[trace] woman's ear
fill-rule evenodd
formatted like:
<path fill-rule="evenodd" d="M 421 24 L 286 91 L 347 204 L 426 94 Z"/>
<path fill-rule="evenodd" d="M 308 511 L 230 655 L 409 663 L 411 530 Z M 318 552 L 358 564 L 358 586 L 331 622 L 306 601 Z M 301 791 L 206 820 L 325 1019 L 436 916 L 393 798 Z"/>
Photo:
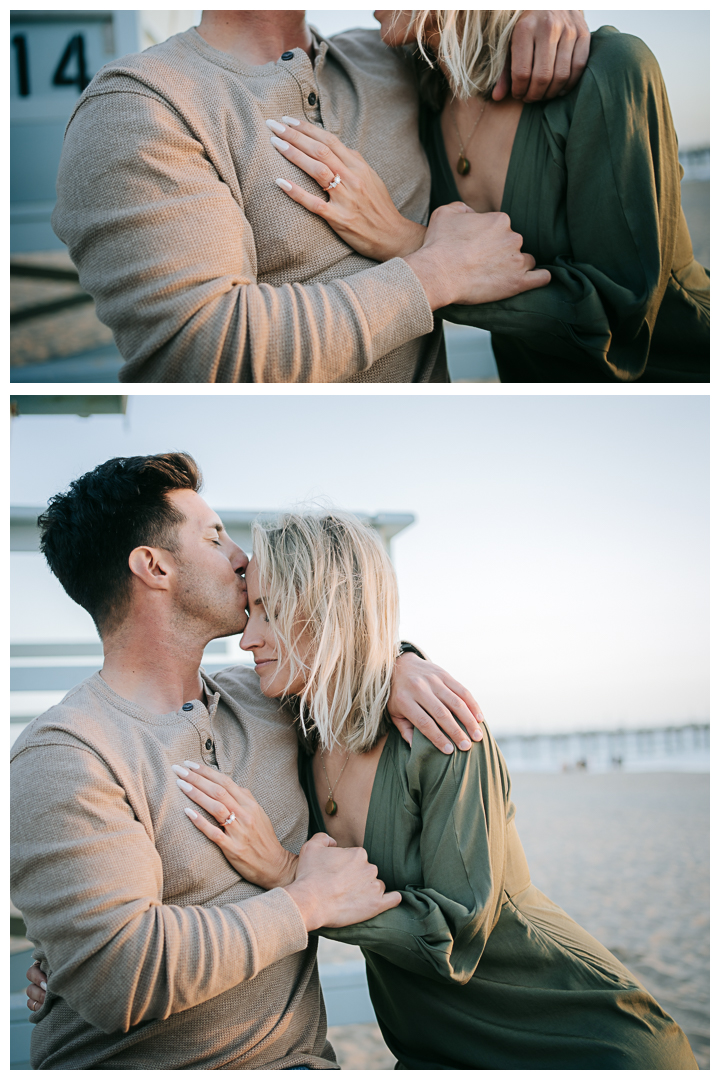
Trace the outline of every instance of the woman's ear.
<path fill-rule="evenodd" d="M 131 572 L 149 588 L 163 590 L 169 588 L 169 578 L 174 567 L 174 561 L 171 554 L 163 549 L 146 546 L 141 546 L 132 550 L 129 556 L 128 563 Z"/>

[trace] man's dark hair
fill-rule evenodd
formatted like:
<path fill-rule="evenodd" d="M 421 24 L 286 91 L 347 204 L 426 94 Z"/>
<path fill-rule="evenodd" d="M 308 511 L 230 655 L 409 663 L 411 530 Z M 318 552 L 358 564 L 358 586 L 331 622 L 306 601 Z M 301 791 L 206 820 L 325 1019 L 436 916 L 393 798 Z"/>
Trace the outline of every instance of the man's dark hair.
<path fill-rule="evenodd" d="M 145 545 L 164 548 L 177 555 L 179 547 L 176 527 L 186 519 L 167 498 L 169 492 L 180 489 L 200 491 L 203 476 L 190 454 L 177 452 L 158 455 L 111 459 L 72 482 L 68 490 L 53 497 L 37 522 L 41 532 L 40 547 L 51 569 L 70 597 L 90 613 L 101 635 L 123 620 L 129 600 L 132 575 L 127 562 L 133 548 Z"/>

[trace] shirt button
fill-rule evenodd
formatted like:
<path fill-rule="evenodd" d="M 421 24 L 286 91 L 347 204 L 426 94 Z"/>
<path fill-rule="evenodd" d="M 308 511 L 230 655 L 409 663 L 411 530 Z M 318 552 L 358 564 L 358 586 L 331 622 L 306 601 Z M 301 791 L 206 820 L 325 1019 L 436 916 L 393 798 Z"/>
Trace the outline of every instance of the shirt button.
<path fill-rule="evenodd" d="M 308 97 L 308 102 L 311 106 L 315 106 L 317 102 L 317 97 L 315 93 L 310 93 Z"/>
<path fill-rule="evenodd" d="M 182 710 L 187 712 L 192 711 L 194 707 L 192 703 L 186 703 L 182 705 Z"/>
<path fill-rule="evenodd" d="M 294 53 L 291 51 L 287 51 L 282 54 L 281 59 L 285 61 L 288 61 L 294 58 Z"/>
<path fill-rule="evenodd" d="M 212 749 L 213 747 L 213 743 L 211 739 L 207 739 L 205 743 L 205 747 L 208 751 Z"/>

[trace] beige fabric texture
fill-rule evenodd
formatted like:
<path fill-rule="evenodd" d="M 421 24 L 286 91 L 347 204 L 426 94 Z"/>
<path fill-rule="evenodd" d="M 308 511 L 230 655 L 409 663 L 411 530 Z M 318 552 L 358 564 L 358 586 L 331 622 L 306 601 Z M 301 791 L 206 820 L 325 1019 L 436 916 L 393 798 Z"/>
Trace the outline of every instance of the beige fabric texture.
<path fill-rule="evenodd" d="M 189 804 L 170 767 L 187 759 L 214 765 L 254 792 L 285 847 L 297 853 L 307 837 L 308 811 L 297 773 L 297 740 L 290 719 L 276 703 L 262 697 L 254 671 L 238 666 L 205 678 L 210 709 L 196 699 L 192 710 L 157 716 L 116 695 L 97 673 L 68 693 L 63 701 L 29 725 L 14 744 L 12 758 L 12 895 L 23 916 L 49 984 L 45 1006 L 33 1015 L 31 1062 L 34 1069 L 271 1069 L 303 1064 L 320 1069 L 338 1068 L 326 1035 L 326 1021 L 316 962 L 316 940 L 309 941 L 299 910 L 284 889 L 265 891 L 243 880 L 182 811 Z"/>
<path fill-rule="evenodd" d="M 418 101 L 411 73 L 401 55 L 383 45 L 377 32 L 357 30 L 326 41 L 317 36 L 315 66 L 300 48 L 288 59 L 250 68 L 207 44 L 194 28 L 140 54 L 127 56 L 101 69 L 81 97 L 68 126 L 61 160 L 53 225 L 79 270 L 81 285 L 95 298 L 98 317 L 111 328 L 126 363 L 120 380 L 143 382 L 407 382 L 448 381 L 441 321 L 435 321 L 420 281 L 399 257 L 380 265 L 355 253 L 324 221 L 292 201 L 274 182 L 279 175 L 319 194 L 318 185 L 274 150 L 265 120 L 292 114 L 322 124 L 364 155 L 382 177 L 402 215 L 417 222 L 427 221 L 431 174 L 418 138 Z"/>

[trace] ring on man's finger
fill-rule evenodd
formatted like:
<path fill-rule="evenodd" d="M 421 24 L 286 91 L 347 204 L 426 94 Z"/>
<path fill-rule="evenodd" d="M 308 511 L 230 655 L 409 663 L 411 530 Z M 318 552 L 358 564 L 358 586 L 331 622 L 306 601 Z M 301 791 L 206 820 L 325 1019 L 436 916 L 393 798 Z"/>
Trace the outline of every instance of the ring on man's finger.
<path fill-rule="evenodd" d="M 327 192 L 336 187 L 342 183 L 341 177 L 337 173 L 332 181 L 327 187 L 322 190 Z"/>
<path fill-rule="evenodd" d="M 229 817 L 228 817 L 226 821 L 223 822 L 223 827 L 227 826 L 236 820 L 236 815 L 232 811 Z"/>

